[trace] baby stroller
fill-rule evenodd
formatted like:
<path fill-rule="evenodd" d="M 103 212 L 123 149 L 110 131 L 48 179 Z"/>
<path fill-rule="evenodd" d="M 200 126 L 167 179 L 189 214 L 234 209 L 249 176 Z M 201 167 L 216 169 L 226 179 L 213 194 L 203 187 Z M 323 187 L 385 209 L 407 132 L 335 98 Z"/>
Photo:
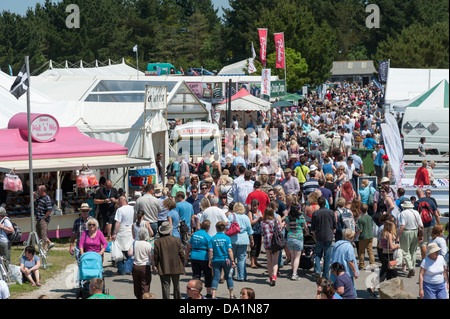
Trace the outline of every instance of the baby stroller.
<path fill-rule="evenodd" d="M 299 264 L 299 268 L 306 270 L 309 270 L 314 267 L 315 251 L 315 241 L 312 235 L 305 235 L 304 238 L 303 251 L 301 255 Z"/>
<path fill-rule="evenodd" d="M 103 279 L 103 265 L 102 256 L 96 252 L 91 251 L 83 254 L 80 258 L 77 286 L 76 297 L 78 299 L 80 298 L 85 299 L 90 297 L 89 287 L 89 283 L 90 279 L 95 278 Z"/>

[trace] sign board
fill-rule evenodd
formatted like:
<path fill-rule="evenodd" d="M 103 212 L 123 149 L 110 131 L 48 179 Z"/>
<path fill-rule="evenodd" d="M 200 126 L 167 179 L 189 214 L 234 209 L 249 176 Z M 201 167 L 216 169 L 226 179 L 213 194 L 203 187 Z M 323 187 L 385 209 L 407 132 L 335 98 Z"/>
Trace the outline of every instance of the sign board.
<path fill-rule="evenodd" d="M 307 96 L 308 92 L 308 86 L 303 86 L 302 90 L 302 94 L 305 98 Z"/>
<path fill-rule="evenodd" d="M 286 81 L 284 80 L 277 80 L 275 81 L 271 81 L 270 86 L 271 86 L 270 93 L 270 97 L 277 97 L 284 96 L 286 93 Z"/>
<path fill-rule="evenodd" d="M 167 108 L 167 87 L 165 86 L 154 86 L 146 85 L 146 90 L 145 109 L 148 110 L 162 110 Z"/>
<path fill-rule="evenodd" d="M 209 135 L 213 134 L 213 130 L 210 128 L 192 128 L 190 129 L 184 129 L 180 130 L 180 135 L 198 135 L 202 134 L 205 135 Z"/>
<path fill-rule="evenodd" d="M 262 70 L 261 83 L 261 94 L 264 95 L 270 96 L 271 92 L 271 84 L 270 86 L 271 78 L 271 69 L 264 69 Z"/>
<path fill-rule="evenodd" d="M 33 140 L 39 142 L 47 142 L 52 140 L 55 136 L 59 130 L 59 126 L 57 121 L 54 117 L 47 115 L 38 115 L 31 123 L 31 132 Z"/>

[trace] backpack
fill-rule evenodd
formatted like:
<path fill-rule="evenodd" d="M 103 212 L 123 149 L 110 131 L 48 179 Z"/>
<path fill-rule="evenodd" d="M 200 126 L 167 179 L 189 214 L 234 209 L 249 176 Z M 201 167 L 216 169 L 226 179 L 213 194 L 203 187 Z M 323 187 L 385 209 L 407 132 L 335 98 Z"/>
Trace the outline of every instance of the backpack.
<path fill-rule="evenodd" d="M 206 173 L 206 165 L 207 165 L 204 161 L 203 159 L 199 164 L 197 170 L 198 175 L 201 176 L 202 176 L 205 171 Z"/>
<path fill-rule="evenodd" d="M 427 201 L 423 201 L 421 202 L 420 202 L 418 207 L 418 211 L 421 217 L 423 224 L 426 224 L 431 222 L 433 218 L 432 217 L 433 213 L 430 205 Z"/>
<path fill-rule="evenodd" d="M 275 220 L 273 227 L 273 234 L 271 242 L 271 249 L 272 253 L 283 250 L 286 246 L 286 240 L 283 235 L 278 226 L 278 223 L 276 219 Z"/>
<path fill-rule="evenodd" d="M 8 218 L 8 221 L 9 219 L 14 229 L 13 233 L 7 234 L 6 234 L 9 241 L 12 242 L 16 242 L 20 241 L 22 236 L 22 232 L 18 226 Z"/>
<path fill-rule="evenodd" d="M 166 171 L 167 176 L 172 176 L 173 172 L 173 163 L 169 163 L 167 166 Z"/>

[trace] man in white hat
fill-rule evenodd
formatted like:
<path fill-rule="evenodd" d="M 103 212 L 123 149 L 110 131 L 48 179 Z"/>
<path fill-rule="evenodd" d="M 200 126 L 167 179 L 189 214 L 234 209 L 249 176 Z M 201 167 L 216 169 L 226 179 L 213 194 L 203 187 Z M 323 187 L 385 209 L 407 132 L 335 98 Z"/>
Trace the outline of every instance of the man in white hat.
<path fill-rule="evenodd" d="M 72 233 L 70 237 L 70 246 L 69 251 L 71 255 L 75 255 L 77 262 L 79 262 L 79 241 L 81 236 L 87 229 L 87 221 L 93 218 L 89 214 L 92 209 L 90 207 L 88 203 L 83 203 L 80 208 L 80 217 L 74 221 L 73 227 L 72 229 Z"/>
<path fill-rule="evenodd" d="M 406 268 L 408 272 L 407 278 L 411 278 L 416 274 L 414 269 L 416 260 L 416 254 L 418 242 L 422 240 L 422 238 L 419 238 L 419 232 L 421 233 L 420 237 L 423 237 L 423 224 L 420 215 L 418 211 L 414 209 L 414 205 L 409 201 L 405 201 L 402 205 L 403 210 L 399 213 L 398 218 L 398 223 L 399 227 L 398 236 L 400 239 L 400 247 L 403 253 L 403 258 L 406 264 Z"/>

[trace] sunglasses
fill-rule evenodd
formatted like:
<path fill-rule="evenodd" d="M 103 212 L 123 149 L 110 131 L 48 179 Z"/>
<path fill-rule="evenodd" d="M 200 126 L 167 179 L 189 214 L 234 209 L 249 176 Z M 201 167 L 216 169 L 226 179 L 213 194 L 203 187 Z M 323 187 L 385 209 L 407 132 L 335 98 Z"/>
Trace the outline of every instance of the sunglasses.
<path fill-rule="evenodd" d="M 81 212 L 89 212 L 89 210 L 88 209 L 85 209 L 81 210 Z"/>
<path fill-rule="evenodd" d="M 87 225 L 88 227 L 93 226 L 97 226 L 94 224 L 89 224 Z"/>
<path fill-rule="evenodd" d="M 205 187 L 204 189 L 202 186 L 201 190 L 206 190 L 208 188 Z"/>

